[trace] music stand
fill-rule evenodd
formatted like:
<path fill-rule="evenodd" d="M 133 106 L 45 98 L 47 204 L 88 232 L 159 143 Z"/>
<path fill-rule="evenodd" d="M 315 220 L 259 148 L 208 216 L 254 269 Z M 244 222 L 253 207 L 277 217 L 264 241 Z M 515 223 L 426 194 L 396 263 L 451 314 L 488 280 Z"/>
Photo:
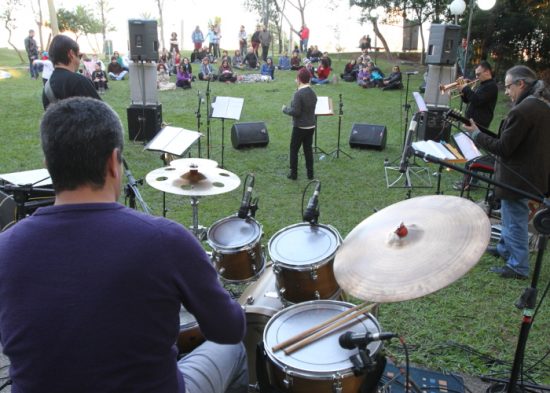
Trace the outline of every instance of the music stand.
<path fill-rule="evenodd" d="M 318 147 L 317 142 L 317 122 L 318 116 L 330 116 L 334 115 L 332 101 L 331 97 L 323 96 L 317 98 L 315 110 L 315 126 L 313 154 L 322 153 L 326 155 L 329 154 L 322 149 Z"/>
<path fill-rule="evenodd" d="M 168 154 L 176 155 L 181 157 L 186 154 L 191 147 L 202 135 L 200 132 L 187 130 L 182 128 L 167 126 L 162 129 L 157 134 L 144 148 L 144 150 L 157 151 L 162 152 L 164 157 Z M 163 191 L 163 216 L 166 217 L 166 195 Z M 164 165 L 168 164 L 166 160 L 164 160 Z"/>
<path fill-rule="evenodd" d="M 340 148 L 341 126 L 343 113 L 343 107 L 342 94 L 339 94 L 339 104 L 338 121 L 337 142 L 337 148 L 329 153 L 331 155 L 336 158 L 339 158 L 339 154 L 341 153 L 348 157 L 348 158 L 352 159 L 353 157 L 347 153 L 342 149 L 340 149 Z"/>
<path fill-rule="evenodd" d="M 222 123 L 221 148 L 221 163 L 220 167 L 224 169 L 224 151 L 225 147 L 224 136 L 224 123 L 225 119 L 239 120 L 244 103 L 244 98 L 238 98 L 218 96 L 212 104 L 213 111 L 211 117 L 221 119 Z M 210 152 L 210 144 L 208 144 L 208 152 Z"/>

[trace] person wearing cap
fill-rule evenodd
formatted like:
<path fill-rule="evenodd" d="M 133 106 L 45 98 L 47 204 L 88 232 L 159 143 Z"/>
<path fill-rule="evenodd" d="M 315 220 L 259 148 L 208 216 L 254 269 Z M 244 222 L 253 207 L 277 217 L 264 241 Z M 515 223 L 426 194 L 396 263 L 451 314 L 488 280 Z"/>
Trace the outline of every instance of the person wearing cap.
<path fill-rule="evenodd" d="M 293 126 L 290 144 L 290 171 L 287 177 L 292 180 L 297 180 L 297 175 L 298 153 L 301 145 L 303 149 L 308 179 L 312 180 L 314 178 L 313 157 L 313 151 L 312 147 L 314 134 L 316 125 L 315 110 L 317 100 L 317 96 L 310 86 L 311 74 L 305 67 L 298 71 L 296 82 L 299 86 L 294 95 L 290 106 L 283 105 L 282 112 L 293 117 Z"/>

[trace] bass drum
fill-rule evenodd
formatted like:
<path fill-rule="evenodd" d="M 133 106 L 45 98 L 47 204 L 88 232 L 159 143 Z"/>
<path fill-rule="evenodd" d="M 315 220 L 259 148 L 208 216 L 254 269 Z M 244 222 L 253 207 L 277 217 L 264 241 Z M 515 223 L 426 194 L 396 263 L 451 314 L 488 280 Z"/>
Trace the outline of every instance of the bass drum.
<path fill-rule="evenodd" d="M 251 280 L 260 275 L 264 268 L 264 254 L 261 247 L 262 227 L 254 218 L 248 217 L 245 219 L 241 219 L 236 216 L 232 216 L 220 220 L 216 222 L 208 229 L 207 236 L 207 242 L 213 250 L 212 255 L 212 259 L 219 274 L 226 282 L 241 283 Z"/>
<path fill-rule="evenodd" d="M 178 351 L 180 355 L 186 354 L 192 351 L 205 341 L 205 339 L 201 332 L 195 317 L 182 306 L 180 309 L 180 330 L 177 342 Z"/>
<path fill-rule="evenodd" d="M 298 303 L 303 301 L 333 298 L 339 294 L 340 289 L 333 272 L 333 264 L 336 251 L 342 243 L 342 238 L 335 228 L 325 225 L 313 225 L 306 223 L 301 223 L 284 228 L 276 233 L 270 240 L 268 245 L 269 253 L 274 265 L 274 271 L 276 275 L 278 288 L 283 299 L 292 303 Z"/>
<path fill-rule="evenodd" d="M 271 350 L 274 346 L 300 333 L 329 319 L 353 306 L 353 304 L 330 300 L 318 300 L 297 304 L 284 309 L 273 316 L 266 326 L 263 338 L 264 346 L 267 357 L 268 372 L 271 385 L 276 387 L 284 392 L 301 393 L 331 393 L 335 392 L 352 393 L 359 392 L 361 385 L 374 375 L 369 374 L 356 376 L 353 371 L 353 365 L 350 358 L 358 353 L 357 349 L 350 350 L 342 348 L 339 344 L 339 335 L 346 331 L 362 334 L 371 333 L 380 333 L 381 329 L 377 320 L 370 314 L 366 314 L 362 317 L 357 317 L 355 324 L 346 326 L 286 356 L 283 350 L 275 352 Z M 382 348 L 382 341 L 374 341 L 367 345 L 371 358 L 377 357 Z M 375 378 L 379 378 L 378 370 Z"/>
<path fill-rule="evenodd" d="M 12 196 L 0 191 L 0 232 L 7 229 L 16 223 L 16 219 L 17 206 Z"/>
<path fill-rule="evenodd" d="M 248 286 L 239 299 L 239 302 L 242 306 L 245 312 L 247 324 L 247 331 L 244 340 L 244 344 L 247 351 L 249 376 L 249 383 L 253 385 L 257 382 L 256 367 L 256 347 L 263 339 L 264 328 L 272 316 L 284 307 L 277 290 L 275 276 L 271 266 L 267 266 L 258 281 L 255 282 Z"/>

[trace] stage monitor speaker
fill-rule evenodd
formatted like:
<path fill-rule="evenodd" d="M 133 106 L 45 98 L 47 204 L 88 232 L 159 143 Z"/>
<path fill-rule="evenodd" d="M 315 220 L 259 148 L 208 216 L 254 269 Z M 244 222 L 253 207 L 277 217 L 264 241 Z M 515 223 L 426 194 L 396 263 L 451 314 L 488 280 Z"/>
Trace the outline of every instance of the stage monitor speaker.
<path fill-rule="evenodd" d="M 450 138 L 451 128 L 450 122 L 445 121 L 444 113 L 449 109 L 443 108 L 429 108 L 428 112 L 424 112 L 418 125 L 417 140 L 429 140 L 449 142 Z"/>
<path fill-rule="evenodd" d="M 249 123 L 234 123 L 231 129 L 231 139 L 233 147 L 237 149 L 244 147 L 264 147 L 268 145 L 269 141 L 269 137 L 266 125 L 264 122 L 251 122 Z"/>
<path fill-rule="evenodd" d="M 129 74 L 132 76 L 129 79 L 131 98 L 131 104 L 144 105 L 154 105 L 158 104 L 157 75 L 156 65 L 154 63 L 130 62 L 129 67 Z"/>
<path fill-rule="evenodd" d="M 161 128 L 162 124 L 162 107 L 161 103 L 156 105 L 132 105 L 127 108 L 128 128 L 129 141 L 149 141 L 156 135 Z"/>
<path fill-rule="evenodd" d="M 349 143 L 350 147 L 366 148 L 370 148 L 379 150 L 383 150 L 386 146 L 387 132 L 386 126 L 382 125 L 378 125 L 354 123 L 350 134 Z"/>
<path fill-rule="evenodd" d="M 159 57 L 159 46 L 157 24 L 157 20 L 143 20 L 131 19 L 128 20 L 129 30 L 129 43 L 130 59 L 134 61 L 158 61 Z"/>
<path fill-rule="evenodd" d="M 430 28 L 430 33 L 428 45 L 428 50 L 426 60 L 426 64 L 452 65 L 456 63 L 457 55 L 457 50 L 460 43 L 460 38 L 461 28 L 457 25 L 452 25 L 432 24 Z"/>

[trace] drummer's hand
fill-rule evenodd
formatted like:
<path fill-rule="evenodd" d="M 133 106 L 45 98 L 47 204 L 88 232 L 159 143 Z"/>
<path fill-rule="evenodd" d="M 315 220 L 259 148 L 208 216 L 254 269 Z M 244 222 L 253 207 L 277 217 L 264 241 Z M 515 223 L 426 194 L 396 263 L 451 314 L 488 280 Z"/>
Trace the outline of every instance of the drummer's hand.
<path fill-rule="evenodd" d="M 479 129 L 472 118 L 470 118 L 470 125 L 464 124 L 463 127 L 465 130 L 471 134 L 476 131 L 479 131 Z"/>

